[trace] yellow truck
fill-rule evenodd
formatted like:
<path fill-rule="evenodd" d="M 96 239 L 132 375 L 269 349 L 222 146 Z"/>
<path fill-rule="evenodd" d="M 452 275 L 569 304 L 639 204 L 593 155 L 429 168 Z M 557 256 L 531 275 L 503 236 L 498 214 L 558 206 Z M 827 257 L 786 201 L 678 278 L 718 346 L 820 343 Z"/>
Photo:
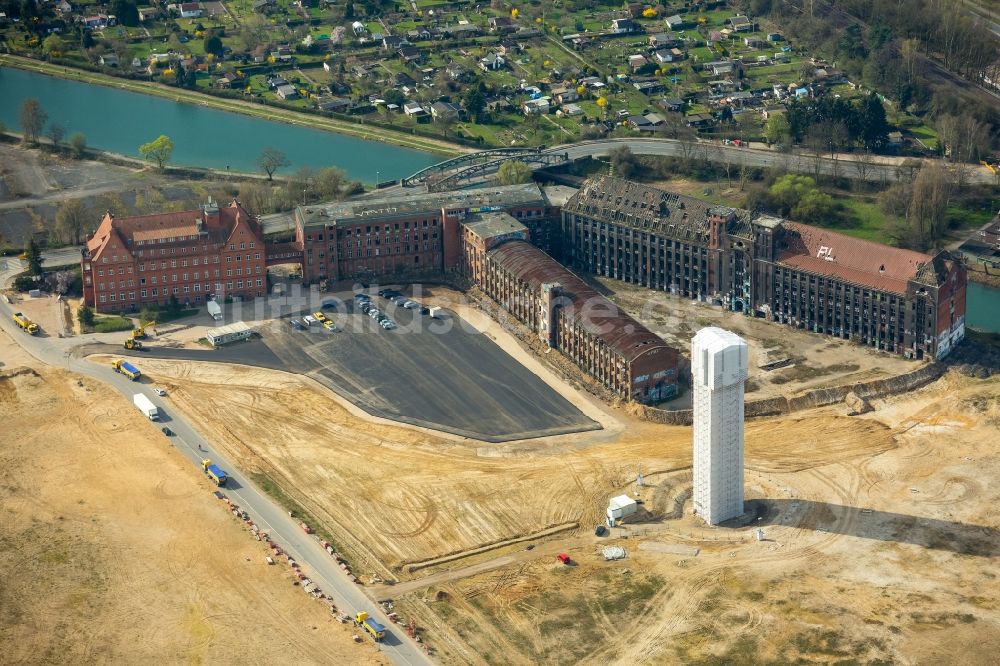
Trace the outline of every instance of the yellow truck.
<path fill-rule="evenodd" d="M 376 641 L 382 640 L 385 636 L 385 627 L 369 616 L 367 612 L 362 611 L 357 613 L 354 619 L 354 625 L 363 629 L 367 633 Z"/>
<path fill-rule="evenodd" d="M 139 369 L 124 359 L 119 359 L 112 362 L 112 366 L 115 371 L 126 376 L 133 381 L 137 381 L 140 377 L 141 373 Z"/>
<path fill-rule="evenodd" d="M 29 319 L 29 318 L 20 312 L 13 313 L 13 319 L 18 326 L 20 328 L 31 335 L 35 335 L 40 331 L 38 324 Z"/>
<path fill-rule="evenodd" d="M 225 486 L 228 478 L 226 473 L 209 459 L 202 459 L 202 466 L 205 474 L 218 486 Z"/>

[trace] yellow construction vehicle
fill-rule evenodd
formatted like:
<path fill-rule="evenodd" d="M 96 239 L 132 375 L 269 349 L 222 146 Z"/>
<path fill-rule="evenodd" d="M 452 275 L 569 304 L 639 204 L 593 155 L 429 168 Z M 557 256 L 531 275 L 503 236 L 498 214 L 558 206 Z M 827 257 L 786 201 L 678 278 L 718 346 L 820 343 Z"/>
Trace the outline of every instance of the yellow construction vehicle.
<path fill-rule="evenodd" d="M 205 475 L 211 479 L 217 486 L 224 486 L 229 478 L 226 473 L 209 459 L 202 459 L 202 465 Z"/>
<path fill-rule="evenodd" d="M 133 339 L 135 338 L 131 336 L 125 340 L 124 344 L 124 348 L 130 350 L 143 350 L 143 345 L 139 340 Z"/>
<path fill-rule="evenodd" d="M 156 321 L 152 321 L 146 322 L 135 328 L 132 332 L 130 336 L 133 339 L 144 339 L 148 336 L 146 332 L 147 328 L 155 327 Z"/>
<path fill-rule="evenodd" d="M 19 328 L 31 335 L 36 335 L 40 330 L 38 325 L 20 312 L 15 312 L 13 315 L 13 319 Z"/>
<path fill-rule="evenodd" d="M 358 612 L 353 620 L 355 626 L 362 628 L 368 634 L 377 642 L 381 640 L 385 637 L 385 627 L 372 618 L 364 611 Z"/>

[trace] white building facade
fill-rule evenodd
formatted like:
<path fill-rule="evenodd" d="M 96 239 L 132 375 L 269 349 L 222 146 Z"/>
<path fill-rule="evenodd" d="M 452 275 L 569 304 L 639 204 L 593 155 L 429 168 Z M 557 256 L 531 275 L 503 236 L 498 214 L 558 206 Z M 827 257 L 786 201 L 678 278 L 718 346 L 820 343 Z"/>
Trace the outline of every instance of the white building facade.
<path fill-rule="evenodd" d="M 744 499 L 744 385 L 748 375 L 748 355 L 746 342 L 736 334 L 716 327 L 700 329 L 692 340 L 691 364 L 693 379 L 693 500 L 695 512 L 710 524 L 714 525 L 742 515 Z"/>

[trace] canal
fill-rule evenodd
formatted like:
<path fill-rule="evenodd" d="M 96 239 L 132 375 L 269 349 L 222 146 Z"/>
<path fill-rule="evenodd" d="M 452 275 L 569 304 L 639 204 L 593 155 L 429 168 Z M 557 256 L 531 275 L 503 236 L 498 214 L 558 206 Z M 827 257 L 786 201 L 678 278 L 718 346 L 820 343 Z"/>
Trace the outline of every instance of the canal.
<path fill-rule="evenodd" d="M 1000 289 L 969 281 L 967 288 L 967 314 L 966 323 L 968 327 L 981 331 L 987 332 L 1000 333 Z"/>
<path fill-rule="evenodd" d="M 263 146 L 273 146 L 286 154 L 292 165 L 283 171 L 288 173 L 305 166 L 320 168 L 333 165 L 345 170 L 350 178 L 368 183 L 401 178 L 444 159 L 433 154 L 300 126 L 280 123 L 99 85 L 86 84 L 7 67 L 0 67 L 0 119 L 8 128 L 20 130 L 19 111 L 24 99 L 37 98 L 50 121 L 62 124 L 68 136 L 75 132 L 86 134 L 88 146 L 139 158 L 138 146 L 164 133 L 175 142 L 171 164 L 259 172 L 256 161 Z"/>

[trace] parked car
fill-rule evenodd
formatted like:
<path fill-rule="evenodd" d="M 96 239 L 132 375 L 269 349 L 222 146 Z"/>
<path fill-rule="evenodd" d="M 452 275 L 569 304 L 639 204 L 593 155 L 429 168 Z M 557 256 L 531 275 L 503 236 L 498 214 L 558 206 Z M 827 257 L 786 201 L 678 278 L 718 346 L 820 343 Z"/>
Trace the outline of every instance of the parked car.
<path fill-rule="evenodd" d="M 290 325 L 295 329 L 300 331 L 305 329 L 305 325 L 300 321 L 296 319 L 290 320 Z"/>
<path fill-rule="evenodd" d="M 362 293 L 355 293 L 353 298 L 357 301 L 370 301 L 370 296 L 366 294 Z"/>
<path fill-rule="evenodd" d="M 392 321 L 387 319 L 379 323 L 383 329 L 388 330 L 392 330 L 397 326 Z"/>
<path fill-rule="evenodd" d="M 336 303 L 332 301 L 327 301 L 322 304 L 321 309 L 326 310 L 331 310 L 336 311 L 337 307 Z"/>
<path fill-rule="evenodd" d="M 425 306 L 421 306 L 419 310 L 420 314 L 423 315 L 429 315 L 430 313 L 430 308 Z"/>
<path fill-rule="evenodd" d="M 334 332 L 337 330 L 335 325 L 333 321 L 329 320 L 326 320 L 323 325 L 325 329 L 329 331 Z"/>
<path fill-rule="evenodd" d="M 375 307 L 369 302 L 366 301 L 361 304 L 359 309 L 365 314 L 368 314 Z"/>
<path fill-rule="evenodd" d="M 409 309 L 415 309 L 419 307 L 419 305 L 416 301 L 408 300 L 403 303 L 403 307 Z"/>

